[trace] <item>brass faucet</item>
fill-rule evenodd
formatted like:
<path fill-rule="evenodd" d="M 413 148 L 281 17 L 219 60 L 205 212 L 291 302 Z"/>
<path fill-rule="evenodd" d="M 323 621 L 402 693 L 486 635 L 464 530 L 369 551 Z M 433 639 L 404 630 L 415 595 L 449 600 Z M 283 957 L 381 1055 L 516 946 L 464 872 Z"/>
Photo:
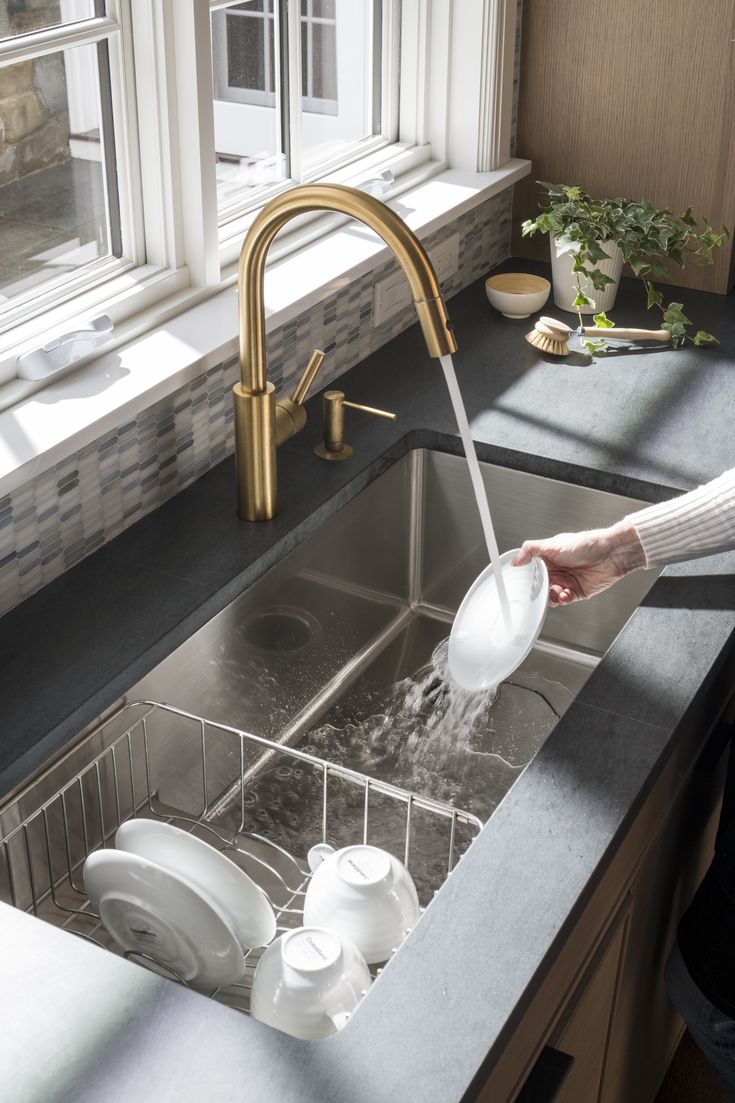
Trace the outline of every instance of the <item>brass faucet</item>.
<path fill-rule="evenodd" d="M 276 234 L 293 216 L 321 210 L 347 214 L 371 228 L 385 241 L 406 273 L 430 357 L 441 357 L 457 350 L 435 272 L 426 251 L 402 219 L 383 202 L 359 190 L 333 183 L 298 186 L 275 198 L 260 211 L 243 242 L 239 262 L 239 328 L 241 380 L 234 387 L 235 452 L 238 490 L 238 513 L 244 520 L 270 520 L 277 510 L 276 447 L 301 429 L 306 419 L 301 404 L 321 358 L 315 354 L 293 399 L 275 399 L 275 387 L 267 380 L 265 354 L 264 276 L 267 253 Z"/>

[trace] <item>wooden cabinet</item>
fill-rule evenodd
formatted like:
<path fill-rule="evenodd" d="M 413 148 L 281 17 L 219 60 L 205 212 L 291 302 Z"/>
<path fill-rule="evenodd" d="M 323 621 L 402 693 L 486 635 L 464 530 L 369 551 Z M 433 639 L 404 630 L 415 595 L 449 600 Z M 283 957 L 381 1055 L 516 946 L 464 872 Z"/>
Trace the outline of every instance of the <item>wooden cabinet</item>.
<path fill-rule="evenodd" d="M 720 801 L 727 755 L 722 753 L 715 764 L 707 759 L 695 770 L 682 796 L 675 802 L 643 864 L 633 886 L 626 944 L 609 1042 L 607 1060 L 600 1103 L 652 1103 L 680 1039 L 683 1025 L 668 999 L 663 975 L 667 956 L 675 941 L 678 922 L 706 871 L 712 855 L 719 816 Z"/>
<path fill-rule="evenodd" d="M 554 1103 L 591 1103 L 599 1099 L 606 1057 L 627 926 L 628 903 L 623 914 L 612 925 L 590 967 L 586 972 L 560 1024 L 551 1039 L 551 1045 L 574 1058 L 568 1075 L 554 1098 Z"/>

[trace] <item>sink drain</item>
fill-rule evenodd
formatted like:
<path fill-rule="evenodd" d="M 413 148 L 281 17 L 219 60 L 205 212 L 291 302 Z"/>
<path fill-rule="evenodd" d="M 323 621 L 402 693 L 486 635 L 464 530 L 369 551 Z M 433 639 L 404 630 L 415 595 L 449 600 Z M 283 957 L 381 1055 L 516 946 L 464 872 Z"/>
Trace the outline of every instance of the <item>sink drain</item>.
<path fill-rule="evenodd" d="M 322 635 L 321 626 L 314 616 L 304 610 L 285 606 L 272 606 L 261 610 L 243 626 L 243 638 L 246 644 L 254 650 L 267 653 L 292 654 L 301 651 L 313 643 L 319 643 Z"/>

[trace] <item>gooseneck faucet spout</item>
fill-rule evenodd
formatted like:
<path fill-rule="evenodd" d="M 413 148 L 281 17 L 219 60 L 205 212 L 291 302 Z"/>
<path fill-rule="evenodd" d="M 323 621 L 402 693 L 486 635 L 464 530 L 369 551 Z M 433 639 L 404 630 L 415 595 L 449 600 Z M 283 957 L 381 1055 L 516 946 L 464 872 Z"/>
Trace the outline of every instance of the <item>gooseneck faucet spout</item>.
<path fill-rule="evenodd" d="M 238 513 L 246 520 L 271 520 L 277 508 L 276 447 L 302 427 L 306 420 L 299 400 L 275 399 L 275 389 L 267 378 L 265 344 L 264 274 L 268 251 L 277 232 L 295 216 L 316 211 L 328 211 L 349 215 L 375 231 L 392 251 L 407 278 L 430 357 L 440 358 L 457 350 L 438 280 L 426 251 L 401 217 L 379 200 L 359 190 L 333 183 L 297 186 L 268 203 L 254 221 L 241 247 L 238 284 L 239 304 L 240 380 L 233 389 L 235 409 L 235 450 L 238 491 Z M 313 376 L 321 360 L 312 360 L 310 366 Z"/>

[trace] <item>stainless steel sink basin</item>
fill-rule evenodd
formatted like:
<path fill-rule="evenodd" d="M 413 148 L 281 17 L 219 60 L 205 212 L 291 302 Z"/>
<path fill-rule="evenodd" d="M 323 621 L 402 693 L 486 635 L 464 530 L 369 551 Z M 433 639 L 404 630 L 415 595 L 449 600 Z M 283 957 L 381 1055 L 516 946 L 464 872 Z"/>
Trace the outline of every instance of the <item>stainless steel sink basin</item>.
<path fill-rule="evenodd" d="M 427 902 L 538 749 L 655 579 L 655 572 L 638 572 L 590 603 L 549 611 L 538 646 L 496 695 L 461 695 L 442 677 L 441 646 L 460 600 L 485 563 L 484 541 L 464 460 L 419 449 L 397 463 L 130 690 L 125 708 L 73 747 L 0 812 L 0 898 L 112 949 L 111 941 L 85 897 L 81 868 L 90 851 L 113 844 L 116 827 L 133 814 L 170 819 L 225 849 L 264 885 L 284 926 L 297 925 L 309 872 L 303 860 L 309 846 L 323 837 L 338 846 L 365 839 L 408 857 L 422 903 Z M 483 472 L 501 551 L 516 546 L 526 537 L 610 524 L 642 503 L 486 464 Z M 257 953 L 249 952 L 245 982 L 216 995 L 246 1011 Z"/>
<path fill-rule="evenodd" d="M 131 690 L 130 697 L 162 700 L 262 736 L 315 750 L 322 756 L 454 802 L 486 818 L 539 747 L 654 581 L 655 572 L 638 572 L 592 602 L 549 611 L 539 643 L 492 707 L 480 711 L 461 734 L 458 761 L 450 762 L 452 748 L 442 744 L 426 761 L 427 738 L 410 759 L 396 743 L 425 733 L 446 703 L 433 671 L 424 670 L 437 644 L 448 635 L 451 620 L 469 584 L 487 563 L 482 533 L 465 461 L 458 457 L 418 449 L 396 464 Z M 483 473 L 501 551 L 519 545 L 524 538 L 609 524 L 644 503 L 484 463 Z M 405 701 L 418 685 L 422 701 Z"/>

